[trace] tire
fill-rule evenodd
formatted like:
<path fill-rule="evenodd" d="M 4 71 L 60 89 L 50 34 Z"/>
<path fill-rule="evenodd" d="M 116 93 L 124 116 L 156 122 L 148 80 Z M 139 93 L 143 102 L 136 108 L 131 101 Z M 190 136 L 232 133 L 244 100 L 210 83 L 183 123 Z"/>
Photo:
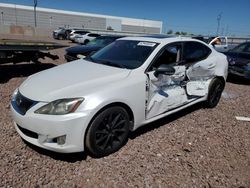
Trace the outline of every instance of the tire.
<path fill-rule="evenodd" d="M 209 108 L 213 108 L 216 107 L 219 102 L 222 93 L 224 88 L 224 82 L 220 79 L 216 78 L 211 81 L 209 89 L 208 98 L 206 102 L 206 106 Z"/>
<path fill-rule="evenodd" d="M 87 148 L 93 156 L 98 157 L 102 157 L 108 155 L 117 151 L 125 144 L 128 138 L 129 128 L 129 116 L 127 112 L 124 108 L 120 107 L 116 106 L 118 107 L 111 107 L 107 109 L 106 109 L 97 115 L 90 125 L 90 126 L 87 132 L 86 137 L 85 143 Z"/>
<path fill-rule="evenodd" d="M 63 35 L 59 35 L 58 38 L 59 40 L 63 40 L 63 38 L 64 40 Z"/>
<path fill-rule="evenodd" d="M 89 41 L 87 38 L 84 42 L 84 45 L 86 45 Z"/>

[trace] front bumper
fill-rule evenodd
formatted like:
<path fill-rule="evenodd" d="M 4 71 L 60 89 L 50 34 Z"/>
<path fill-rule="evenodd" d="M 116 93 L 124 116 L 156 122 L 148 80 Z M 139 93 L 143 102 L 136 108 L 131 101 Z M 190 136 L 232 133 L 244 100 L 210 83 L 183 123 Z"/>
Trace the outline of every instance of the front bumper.
<path fill-rule="evenodd" d="M 87 120 L 88 114 L 81 112 L 64 115 L 49 115 L 37 114 L 33 113 L 33 107 L 24 115 L 19 114 L 11 105 L 12 118 L 13 116 L 15 127 L 18 133 L 23 139 L 32 144 L 42 148 L 57 152 L 64 153 L 68 153 L 79 152 L 84 151 L 84 137 L 86 129 L 88 124 Z M 63 137 L 61 136 L 66 136 L 65 144 L 61 144 L 57 142 L 58 137 Z"/>

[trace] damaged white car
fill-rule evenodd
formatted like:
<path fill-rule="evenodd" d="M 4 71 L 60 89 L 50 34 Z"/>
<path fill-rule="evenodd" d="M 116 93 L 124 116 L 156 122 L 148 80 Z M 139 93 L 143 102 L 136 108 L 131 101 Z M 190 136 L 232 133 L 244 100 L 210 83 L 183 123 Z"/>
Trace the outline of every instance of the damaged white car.
<path fill-rule="evenodd" d="M 224 88 L 227 75 L 228 65 L 227 59 L 223 54 L 216 52 L 213 48 L 198 40 L 185 38 L 169 38 L 149 36 L 147 37 L 128 37 L 120 39 L 102 49 L 85 60 L 79 60 L 56 67 L 30 76 L 13 94 L 11 108 L 16 130 L 23 139 L 37 146 L 50 150 L 63 153 L 77 152 L 88 150 L 92 155 L 100 157 L 115 152 L 126 143 L 129 131 L 133 131 L 147 123 L 151 122 L 202 101 L 209 107 L 215 107 L 219 101 Z"/>

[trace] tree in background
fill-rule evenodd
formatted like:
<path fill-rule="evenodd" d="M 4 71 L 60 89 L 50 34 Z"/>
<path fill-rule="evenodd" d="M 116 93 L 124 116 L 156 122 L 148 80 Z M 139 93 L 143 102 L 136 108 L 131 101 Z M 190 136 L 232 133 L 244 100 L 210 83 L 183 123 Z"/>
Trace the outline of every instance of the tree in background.
<path fill-rule="evenodd" d="M 171 30 L 168 30 L 167 34 L 173 34 L 173 30 L 169 29 Z"/>

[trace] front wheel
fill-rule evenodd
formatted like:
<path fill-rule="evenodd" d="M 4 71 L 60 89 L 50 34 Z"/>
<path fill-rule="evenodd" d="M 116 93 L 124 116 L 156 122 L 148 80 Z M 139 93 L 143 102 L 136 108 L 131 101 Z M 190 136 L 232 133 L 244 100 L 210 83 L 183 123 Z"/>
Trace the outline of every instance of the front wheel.
<path fill-rule="evenodd" d="M 125 109 L 121 107 L 111 107 L 107 109 L 98 114 L 92 122 L 87 132 L 86 137 L 86 145 L 89 151 L 96 157 L 100 157 L 108 155 L 115 152 L 121 148 L 126 142 L 128 137 L 129 127 L 129 116 Z"/>
<path fill-rule="evenodd" d="M 224 88 L 224 82 L 221 80 L 217 78 L 216 78 L 211 81 L 209 89 L 208 98 L 206 102 L 206 104 L 208 108 L 212 108 L 216 107 L 219 102 L 222 93 Z"/>

